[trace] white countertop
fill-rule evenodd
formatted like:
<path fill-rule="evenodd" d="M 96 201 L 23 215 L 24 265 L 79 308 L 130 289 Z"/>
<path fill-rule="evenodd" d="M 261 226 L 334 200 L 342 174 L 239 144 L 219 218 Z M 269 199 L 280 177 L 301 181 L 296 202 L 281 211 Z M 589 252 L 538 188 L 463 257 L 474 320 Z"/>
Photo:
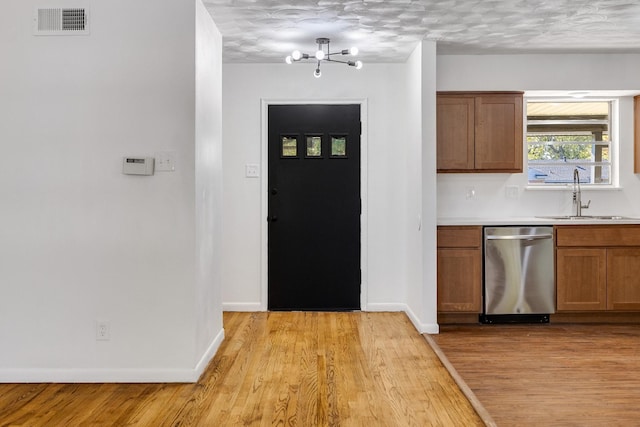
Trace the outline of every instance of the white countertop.
<path fill-rule="evenodd" d="M 482 225 L 486 226 L 515 225 L 563 225 L 600 224 L 604 225 L 615 224 L 640 224 L 640 218 L 623 217 L 622 219 L 605 219 L 591 218 L 569 219 L 555 219 L 547 217 L 532 217 L 514 217 L 496 218 L 460 217 L 437 218 L 437 225 L 442 226 L 449 226 Z"/>

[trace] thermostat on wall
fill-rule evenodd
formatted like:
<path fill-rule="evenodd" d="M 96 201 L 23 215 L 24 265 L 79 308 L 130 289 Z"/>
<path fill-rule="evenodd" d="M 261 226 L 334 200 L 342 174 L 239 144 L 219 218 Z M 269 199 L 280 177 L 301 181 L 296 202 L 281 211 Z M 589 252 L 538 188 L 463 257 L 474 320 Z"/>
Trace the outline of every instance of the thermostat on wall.
<path fill-rule="evenodd" d="M 136 175 L 154 175 L 154 157 L 123 157 L 123 174 Z"/>

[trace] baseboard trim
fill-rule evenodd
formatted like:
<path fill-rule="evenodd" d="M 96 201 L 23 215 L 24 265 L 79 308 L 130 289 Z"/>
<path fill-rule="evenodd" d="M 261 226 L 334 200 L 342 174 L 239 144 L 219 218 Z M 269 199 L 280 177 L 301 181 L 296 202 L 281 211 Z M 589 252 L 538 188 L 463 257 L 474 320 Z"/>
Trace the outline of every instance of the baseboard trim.
<path fill-rule="evenodd" d="M 413 324 L 420 334 L 439 334 L 439 327 L 438 323 L 421 323 L 418 317 L 411 309 L 407 304 L 405 312 Z"/>
<path fill-rule="evenodd" d="M 223 303 L 222 305 L 223 311 L 236 312 L 259 312 L 266 311 L 266 309 L 262 304 L 258 302 L 254 303 L 248 303 L 238 302 L 234 303 L 233 302 L 229 303 Z"/>
<path fill-rule="evenodd" d="M 197 382 L 204 372 L 210 362 L 216 354 L 219 348 L 224 340 L 225 335 L 224 328 L 222 328 L 205 352 L 196 366 L 194 370 L 194 377 L 192 382 Z"/>
<path fill-rule="evenodd" d="M 0 369 L 0 383 L 196 383 L 224 340 L 224 329 L 220 330 L 194 369 L 27 369 Z"/>
<path fill-rule="evenodd" d="M 406 311 L 407 307 L 406 304 L 398 303 L 369 303 L 363 311 L 378 312 L 395 312 Z"/>
<path fill-rule="evenodd" d="M 416 329 L 421 334 L 439 334 L 439 326 L 437 323 L 433 324 L 429 323 L 425 324 L 420 322 L 419 318 L 415 314 L 407 304 L 399 303 L 371 303 L 366 306 L 366 311 L 376 312 L 385 311 L 392 312 L 396 312 L 400 311 L 405 312 Z"/>
<path fill-rule="evenodd" d="M 194 369 L 5 369 L 0 371 L 0 383 L 192 383 L 196 381 L 198 376 Z"/>

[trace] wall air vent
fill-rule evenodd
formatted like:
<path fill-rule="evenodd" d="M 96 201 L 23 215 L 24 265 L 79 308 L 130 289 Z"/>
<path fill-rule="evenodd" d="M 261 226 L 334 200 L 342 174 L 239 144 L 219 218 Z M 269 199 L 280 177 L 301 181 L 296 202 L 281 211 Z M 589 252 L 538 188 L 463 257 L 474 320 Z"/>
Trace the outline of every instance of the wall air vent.
<path fill-rule="evenodd" d="M 38 8 L 34 18 L 34 31 L 35 35 L 84 35 L 89 34 L 88 10 L 84 8 Z"/>

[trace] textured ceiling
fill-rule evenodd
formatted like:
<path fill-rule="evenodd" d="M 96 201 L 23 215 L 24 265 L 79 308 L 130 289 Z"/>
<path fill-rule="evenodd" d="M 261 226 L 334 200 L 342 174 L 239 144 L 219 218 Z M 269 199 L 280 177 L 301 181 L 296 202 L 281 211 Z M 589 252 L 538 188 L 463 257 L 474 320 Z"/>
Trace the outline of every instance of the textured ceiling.
<path fill-rule="evenodd" d="M 634 0 L 415 0 L 203 0 L 223 36 L 225 62 L 279 62 L 295 48 L 311 54 L 316 50 L 316 37 L 330 37 L 333 51 L 355 45 L 359 47 L 361 59 L 366 62 L 404 62 L 421 39 L 437 41 L 438 53 L 545 53 L 640 52 L 640 1 Z"/>

